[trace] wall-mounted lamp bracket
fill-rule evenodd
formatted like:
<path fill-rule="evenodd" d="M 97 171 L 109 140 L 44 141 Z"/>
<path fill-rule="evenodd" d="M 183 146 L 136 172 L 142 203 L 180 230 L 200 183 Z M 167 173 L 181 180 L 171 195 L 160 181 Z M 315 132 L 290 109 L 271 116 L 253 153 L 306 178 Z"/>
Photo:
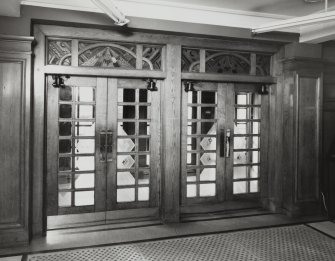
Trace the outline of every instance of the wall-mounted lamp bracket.
<path fill-rule="evenodd" d="M 151 91 L 152 92 L 158 91 L 157 84 L 156 85 L 157 81 L 151 78 L 147 78 L 149 79 L 146 79 L 147 85 L 147 90 Z"/>
<path fill-rule="evenodd" d="M 68 75 L 61 75 L 56 74 L 52 75 L 52 79 L 55 81 L 52 84 L 53 87 L 58 88 L 63 88 L 65 87 L 64 78 L 64 76 L 67 80 L 68 79 L 71 77 Z"/>
<path fill-rule="evenodd" d="M 259 91 L 257 92 L 261 95 L 268 95 L 269 93 L 269 86 L 265 84 L 262 84 L 260 87 Z"/>
<path fill-rule="evenodd" d="M 184 81 L 184 88 L 185 92 L 193 91 L 195 90 L 194 87 L 194 82 L 190 81 L 186 81 L 185 83 Z"/>

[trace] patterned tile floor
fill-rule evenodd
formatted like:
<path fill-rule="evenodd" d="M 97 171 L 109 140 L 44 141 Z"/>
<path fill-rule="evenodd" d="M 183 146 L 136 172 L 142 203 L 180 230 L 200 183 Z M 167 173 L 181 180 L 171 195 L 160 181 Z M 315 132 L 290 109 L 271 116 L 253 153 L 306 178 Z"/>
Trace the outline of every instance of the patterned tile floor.
<path fill-rule="evenodd" d="M 124 261 L 142 261 L 157 260 L 161 261 L 182 260 L 189 261 L 193 260 L 206 261 L 210 260 L 245 261 L 294 261 L 335 261 L 335 240 L 332 238 L 319 232 L 312 228 L 305 225 L 290 226 L 234 232 L 181 238 L 140 243 L 129 244 L 104 247 L 99 247 L 39 254 L 33 254 L 26 257 L 28 261 Z"/>

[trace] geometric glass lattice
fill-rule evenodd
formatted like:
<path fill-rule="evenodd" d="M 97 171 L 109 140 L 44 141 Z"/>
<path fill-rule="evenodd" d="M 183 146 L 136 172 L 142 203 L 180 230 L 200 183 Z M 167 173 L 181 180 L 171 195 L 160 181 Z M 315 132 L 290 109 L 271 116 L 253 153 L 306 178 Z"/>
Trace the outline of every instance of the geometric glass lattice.
<path fill-rule="evenodd" d="M 143 45 L 143 51 L 142 55 L 143 59 L 142 65 L 142 69 L 147 70 L 160 70 L 162 66 L 162 47 L 160 46 Z"/>
<path fill-rule="evenodd" d="M 48 40 L 48 64 L 53 65 L 62 65 L 64 66 L 71 65 L 71 41 L 61 40 Z"/>
<path fill-rule="evenodd" d="M 256 75 L 263 76 L 270 75 L 270 71 L 271 55 L 265 54 L 256 54 Z"/>
<path fill-rule="evenodd" d="M 198 49 L 182 48 L 182 61 L 181 66 L 182 68 L 182 72 L 199 72 L 200 68 L 200 50 Z"/>

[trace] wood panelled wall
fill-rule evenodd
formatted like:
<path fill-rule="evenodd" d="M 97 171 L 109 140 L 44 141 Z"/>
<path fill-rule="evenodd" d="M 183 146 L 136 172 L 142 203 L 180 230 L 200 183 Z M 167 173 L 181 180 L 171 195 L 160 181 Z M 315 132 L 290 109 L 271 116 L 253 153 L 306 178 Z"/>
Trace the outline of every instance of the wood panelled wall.
<path fill-rule="evenodd" d="M 327 204 L 329 213 L 328 213 L 333 219 L 335 216 L 335 150 L 335 42 L 330 42 L 323 45 L 323 58 L 325 62 L 324 81 L 324 88 L 323 97 L 324 101 L 323 108 L 323 154 L 322 163 L 323 167 L 322 186 L 322 190 L 325 195 L 325 203 Z"/>
<path fill-rule="evenodd" d="M 0 36 L 0 140 L 0 246 L 7 246 L 27 244 L 29 240 L 29 190 L 30 178 L 29 174 L 30 158 L 29 148 L 30 132 L 30 93 L 31 44 L 32 38 L 28 37 L 16 37 Z"/>

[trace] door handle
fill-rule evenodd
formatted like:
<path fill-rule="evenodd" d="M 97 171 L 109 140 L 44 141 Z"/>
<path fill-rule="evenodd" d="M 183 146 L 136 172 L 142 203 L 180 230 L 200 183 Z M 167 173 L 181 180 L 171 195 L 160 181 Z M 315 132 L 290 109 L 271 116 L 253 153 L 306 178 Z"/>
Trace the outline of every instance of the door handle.
<path fill-rule="evenodd" d="M 226 158 L 230 157 L 230 151 L 231 135 L 231 131 L 232 130 L 228 129 L 226 131 L 226 142 L 225 151 L 226 149 L 225 154 Z"/>
<path fill-rule="evenodd" d="M 113 132 L 110 130 L 109 129 L 106 133 L 106 157 L 107 161 L 111 161 L 112 160 L 113 146 Z"/>
<path fill-rule="evenodd" d="M 225 133 L 224 129 L 220 129 L 220 157 L 224 157 L 225 155 L 225 138 L 224 133 Z"/>
<path fill-rule="evenodd" d="M 100 134 L 100 161 L 106 161 L 107 144 L 107 135 L 106 131 L 101 131 Z"/>

